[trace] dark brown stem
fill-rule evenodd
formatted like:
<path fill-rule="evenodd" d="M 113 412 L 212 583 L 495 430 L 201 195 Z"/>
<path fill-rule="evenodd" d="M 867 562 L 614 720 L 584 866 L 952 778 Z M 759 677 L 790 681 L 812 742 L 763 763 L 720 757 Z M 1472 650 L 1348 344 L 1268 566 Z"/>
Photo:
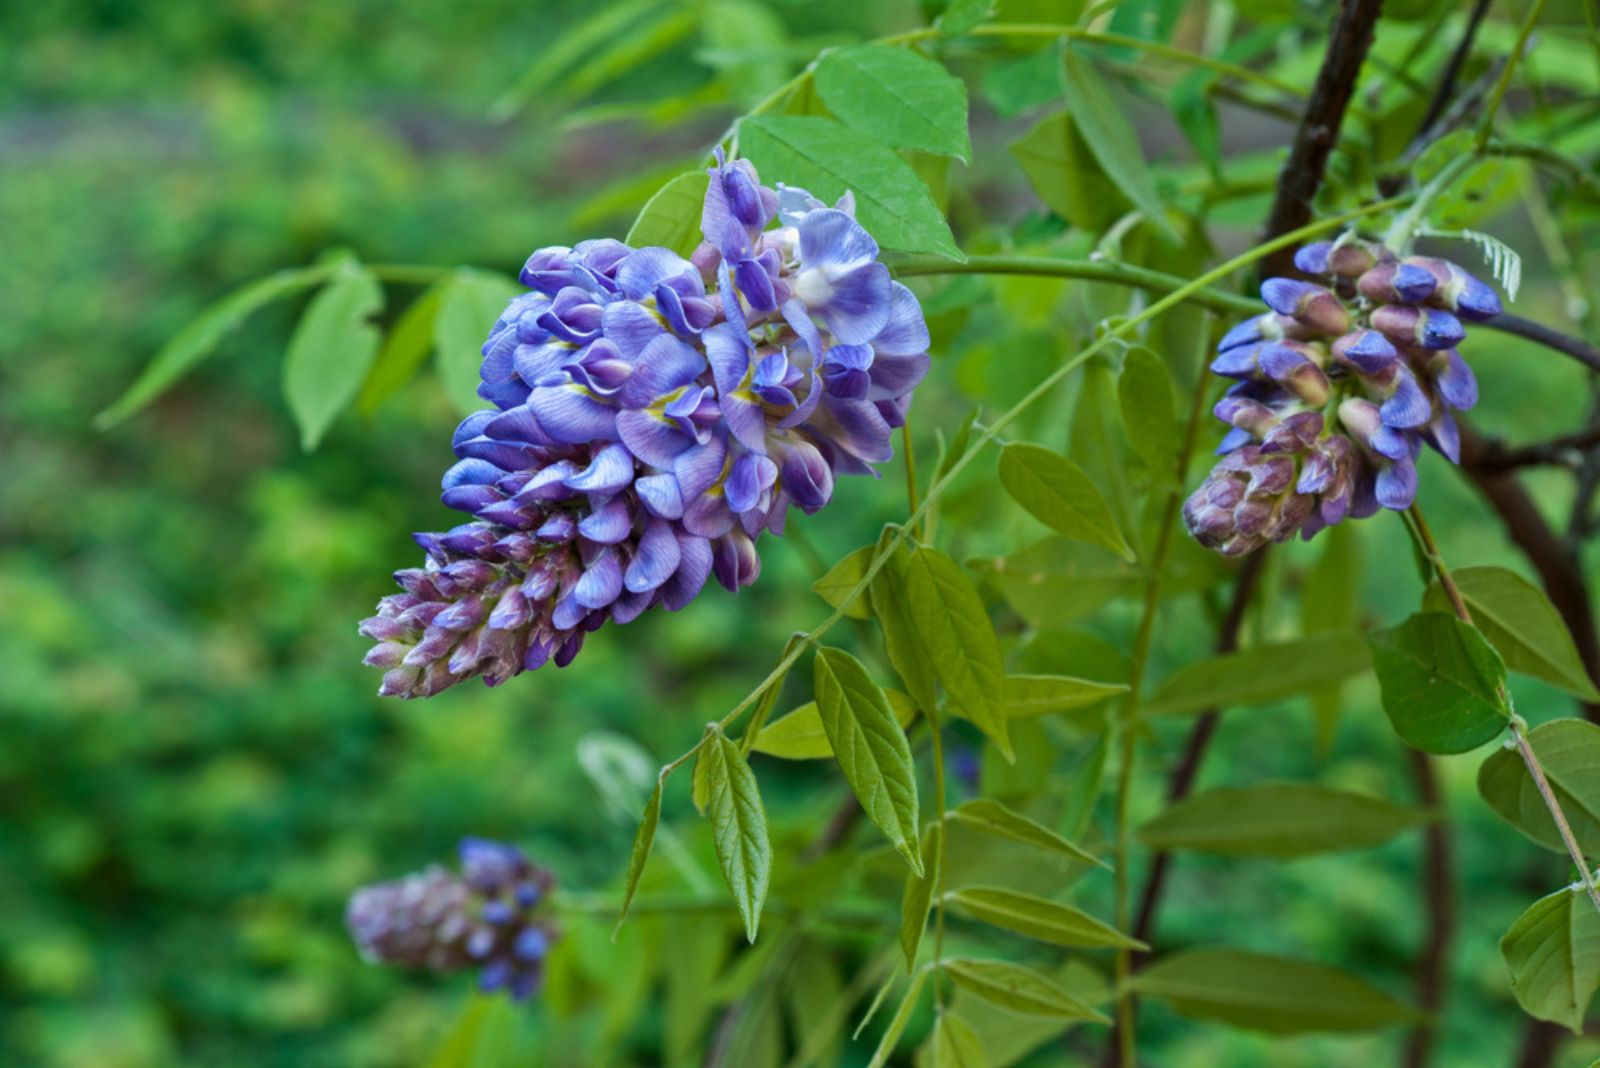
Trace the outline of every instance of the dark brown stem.
<path fill-rule="evenodd" d="M 1559 1045 L 1568 1034 L 1564 1028 L 1546 1021 L 1530 1020 L 1524 1034 L 1523 1042 L 1516 1061 L 1516 1068 L 1547 1068 L 1552 1064 Z"/>
<path fill-rule="evenodd" d="M 1289 156 L 1279 177 L 1277 192 L 1264 229 L 1268 238 L 1288 233 L 1308 223 L 1313 215 L 1313 200 L 1322 183 L 1328 158 L 1336 144 L 1362 66 L 1372 42 L 1374 29 L 1382 7 L 1382 0 L 1341 0 L 1330 31 L 1330 41 Z M 1268 257 L 1262 267 L 1268 273 L 1287 273 L 1292 265 L 1293 249 L 1285 249 Z"/>
<path fill-rule="evenodd" d="M 1578 431 L 1539 442 L 1513 447 L 1495 439 L 1484 439 L 1482 443 L 1483 451 L 1474 461 L 1479 470 L 1490 472 L 1503 472 L 1526 466 L 1560 466 L 1576 468 L 1584 461 L 1586 453 L 1600 443 L 1600 422 Z"/>
<path fill-rule="evenodd" d="M 1406 1068 L 1420 1068 L 1428 1062 L 1438 1038 L 1439 1011 L 1442 1006 L 1446 989 L 1449 953 L 1457 914 L 1457 906 L 1453 875 L 1452 843 L 1449 824 L 1442 816 L 1427 827 L 1423 842 L 1423 883 L 1428 923 L 1427 938 L 1418 962 L 1416 986 L 1418 1006 L 1431 1017 L 1430 1021 L 1415 1028 L 1406 1040 L 1401 1063 Z M 1442 805 L 1432 758 L 1425 753 L 1407 749 L 1419 802 L 1428 809 L 1437 809 Z"/>
<path fill-rule="evenodd" d="M 1442 72 L 1437 89 L 1430 102 L 1429 108 L 1418 127 L 1418 140 L 1424 139 L 1442 116 L 1452 99 L 1460 71 L 1470 53 L 1478 28 L 1490 5 L 1490 0 L 1476 0 L 1461 39 Z"/>
<path fill-rule="evenodd" d="M 1553 329 L 1541 323 L 1512 314 L 1506 313 L 1482 324 L 1486 328 L 1522 337 L 1569 356 L 1593 370 L 1600 371 L 1600 348 L 1583 340 Z"/>

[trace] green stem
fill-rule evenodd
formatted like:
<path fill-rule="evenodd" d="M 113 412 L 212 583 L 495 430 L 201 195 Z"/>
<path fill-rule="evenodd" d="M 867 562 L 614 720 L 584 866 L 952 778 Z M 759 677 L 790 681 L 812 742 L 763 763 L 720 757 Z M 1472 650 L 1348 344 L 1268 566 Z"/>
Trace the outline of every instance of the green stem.
<path fill-rule="evenodd" d="M 1528 738 L 1526 724 L 1512 709 L 1511 695 L 1503 680 L 1500 685 L 1500 696 L 1509 713 L 1510 727 L 1516 747 L 1560 835 L 1572 862 L 1579 871 L 1582 883 L 1596 909 L 1600 911 L 1600 889 L 1577 841 L 1562 807 Z M 1436 541 L 1419 505 L 1414 503 L 1406 514 L 1409 521 L 1407 526 L 1423 556 L 1428 560 L 1458 619 L 1469 626 L 1476 626 L 1462 595 L 1442 557 Z"/>
<path fill-rule="evenodd" d="M 947 814 L 946 772 L 941 723 L 936 709 L 929 709 L 926 716 L 930 729 L 934 770 L 938 833 L 937 869 L 935 875 L 935 929 L 933 958 L 935 1002 L 941 1013 L 944 1008 L 943 971 L 944 955 L 943 951 L 946 915 L 944 853 L 946 848 Z"/>
<path fill-rule="evenodd" d="M 1434 202 L 1471 166 L 1481 157 L 1475 152 L 1464 154 L 1453 159 L 1419 192 L 1410 207 L 1396 218 L 1385 235 L 1383 243 L 1398 255 L 1407 254 L 1416 233 L 1420 228 Z"/>
<path fill-rule="evenodd" d="M 1170 293 L 1186 288 L 1188 279 L 1120 261 L 1071 259 L 1017 255 L 970 255 L 964 262 L 929 256 L 911 256 L 894 263 L 891 270 L 898 277 L 957 274 L 1002 275 L 1067 278 L 1127 285 L 1164 293 Z M 1251 314 L 1261 312 L 1260 302 L 1205 286 L 1187 293 L 1184 300 L 1223 314 Z"/>
<path fill-rule="evenodd" d="M 1527 41 L 1545 6 L 1545 0 L 1535 0 L 1521 26 L 1511 52 L 1486 104 L 1478 127 L 1476 144 L 1480 152 L 1486 147 L 1492 135 L 1495 120 L 1518 64 L 1526 48 Z"/>

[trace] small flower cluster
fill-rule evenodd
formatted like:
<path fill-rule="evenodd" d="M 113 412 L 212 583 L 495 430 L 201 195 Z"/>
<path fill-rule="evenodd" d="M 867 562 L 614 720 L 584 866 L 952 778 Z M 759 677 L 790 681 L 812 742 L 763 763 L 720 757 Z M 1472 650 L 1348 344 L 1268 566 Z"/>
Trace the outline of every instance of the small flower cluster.
<path fill-rule="evenodd" d="M 525 998 L 537 989 L 543 976 L 544 960 L 557 932 L 542 910 L 555 884 L 551 873 L 535 866 L 514 846 L 478 839 L 464 839 L 460 846 L 461 874 L 453 874 L 436 865 L 420 873 L 358 890 L 347 905 L 346 924 L 364 957 L 370 962 L 441 971 L 480 968 L 480 987 L 485 991 L 505 990 L 515 999 Z"/>
<path fill-rule="evenodd" d="M 1463 322 L 1488 320 L 1503 310 L 1495 291 L 1451 262 L 1431 257 L 1398 257 L 1378 244 L 1348 239 L 1305 246 L 1294 256 L 1296 269 L 1326 284 L 1275 277 L 1262 284 L 1262 297 L 1270 311 L 1233 327 L 1223 338 L 1211 371 L 1237 380 L 1213 411 L 1230 428 L 1218 451 L 1224 456 L 1182 509 L 1186 527 L 1203 544 L 1230 556 L 1301 533 L 1305 539 L 1348 516 L 1365 517 L 1383 507 L 1401 511 L 1412 505 L 1417 489 L 1416 458 L 1424 442 L 1455 463 L 1459 460 L 1459 433 L 1451 411 L 1470 409 L 1477 401 L 1477 381 L 1455 348 L 1465 337 Z"/>
<path fill-rule="evenodd" d="M 810 514 L 829 502 L 836 474 L 864 474 L 892 456 L 891 432 L 903 423 L 912 391 L 927 372 L 929 336 L 918 301 L 877 259 L 879 247 L 855 219 L 850 194 L 830 208 L 801 189 L 764 187 L 749 162 L 719 160 L 711 172 L 702 217 L 703 243 L 688 260 L 666 249 L 599 240 L 534 252 L 520 276 L 530 291 L 513 299 L 484 344 L 479 395 L 494 406 L 467 417 L 453 437 L 458 462 L 443 478 L 443 502 L 474 517 L 447 532 L 417 535 L 427 563 L 394 576 L 404 592 L 386 597 L 360 631 L 377 642 L 366 661 L 385 670 L 381 695 L 427 697 L 471 676 L 494 685 L 522 671 L 571 662 L 586 635 L 608 620 L 626 624 L 651 607 L 684 608 L 712 574 L 732 592 L 756 580 L 761 566 L 754 540 L 765 530 L 781 536 L 790 504 Z"/>

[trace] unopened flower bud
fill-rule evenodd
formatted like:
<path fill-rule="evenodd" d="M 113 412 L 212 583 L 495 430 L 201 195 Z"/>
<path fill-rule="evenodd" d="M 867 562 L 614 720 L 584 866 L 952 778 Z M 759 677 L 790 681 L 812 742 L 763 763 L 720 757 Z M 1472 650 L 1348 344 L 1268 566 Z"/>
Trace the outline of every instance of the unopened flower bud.
<path fill-rule="evenodd" d="M 1272 278 L 1263 283 L 1261 293 L 1266 304 L 1280 314 L 1289 316 L 1324 335 L 1335 336 L 1347 332 L 1350 322 L 1349 312 L 1335 293 L 1319 285 L 1283 278 Z"/>
<path fill-rule="evenodd" d="M 1439 350 L 1452 348 L 1464 339 L 1465 332 L 1460 321 L 1447 312 L 1430 308 L 1420 308 L 1403 305 L 1386 304 L 1375 309 L 1371 316 L 1371 325 L 1400 347 L 1416 346 L 1427 349 Z"/>

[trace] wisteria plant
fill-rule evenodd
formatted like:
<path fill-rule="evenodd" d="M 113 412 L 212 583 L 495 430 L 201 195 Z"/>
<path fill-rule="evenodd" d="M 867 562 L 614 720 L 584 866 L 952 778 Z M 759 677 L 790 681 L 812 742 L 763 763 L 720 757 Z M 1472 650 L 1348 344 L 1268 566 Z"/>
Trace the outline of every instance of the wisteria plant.
<path fill-rule="evenodd" d="M 1579 1034 L 1600 979 L 1600 654 L 1582 562 L 1600 479 L 1597 420 L 1545 442 L 1510 446 L 1480 430 L 1522 403 L 1516 360 L 1568 361 L 1573 390 L 1592 395 L 1599 364 L 1583 227 L 1600 203 L 1593 76 L 1557 72 L 1595 32 L 1591 8 L 1564 23 L 1544 6 L 1343 0 L 1313 5 L 928 1 L 922 25 L 807 52 L 739 42 L 783 23 L 761 4 L 637 2 L 605 6 L 568 32 L 497 105 L 501 116 L 552 111 L 560 78 L 650 62 L 702 28 L 707 82 L 685 98 L 640 106 L 671 127 L 743 102 L 741 115 L 674 174 L 634 182 L 634 225 L 562 246 L 537 233 L 515 282 L 494 270 L 372 263 L 344 251 L 241 290 L 171 343 L 103 419 L 112 424 L 148 403 L 263 303 L 313 291 L 284 361 L 284 393 L 308 449 L 355 403 L 377 417 L 436 343 L 442 385 L 464 416 L 435 442 L 448 521 L 415 537 L 422 559 L 370 561 L 397 584 L 358 625 L 379 695 L 438 703 L 471 679 L 516 692 L 526 672 L 585 672 L 584 642 L 633 649 L 644 614 L 787 581 L 762 566 L 788 540 L 813 558 L 819 622 L 792 637 L 731 708 L 653 708 L 683 743 L 671 760 L 598 732 L 575 754 L 611 805 L 643 815 L 614 881 L 589 888 L 463 826 L 459 873 L 439 866 L 352 891 L 346 923 L 365 958 L 422 972 L 467 972 L 501 1003 L 474 999 L 439 1063 L 492 1064 L 489 1009 L 549 1016 L 551 1064 L 861 1065 L 1190 1064 L 1178 1038 L 1205 1025 L 1278 1036 L 1253 1065 L 1364 1063 L 1390 1043 L 1404 1065 L 1469 1063 L 1444 1054 L 1461 955 L 1499 954 L 1492 983 L 1532 1017 L 1519 1065 L 1555 1064 L 1555 1023 Z M 1191 853 L 1231 859 L 1187 890 L 1261 892 L 1249 863 L 1376 849 L 1414 853 L 1416 930 L 1349 932 L 1390 946 L 1393 969 L 1357 975 L 1302 949 L 1265 901 L 1248 929 L 1164 932 L 1157 921 Z M 1360 735 L 1375 775 L 1198 782 L 1220 720 L 1309 703 L 1304 749 L 1325 754 L 1363 709 L 1370 675 L 1388 728 Z M 1518 834 L 1557 853 L 1520 917 L 1488 915 L 1459 901 L 1453 849 L 1500 850 Z M 1516 474 L 1534 463 L 1572 471 L 1570 536 L 1557 535 Z M 1478 489 L 1474 538 L 1435 534 L 1419 502 L 1453 484 Z M 1439 545 L 1483 545 L 1500 522 L 1527 566 L 1451 568 Z M 1571 696 L 1578 712 L 1530 727 L 1513 703 L 1523 685 Z M 763 787 L 800 778 L 819 785 L 809 804 L 769 822 Z M 841 475 L 900 487 L 899 513 L 883 526 Z M 1519 289 L 1526 243 L 1567 303 Z M 1504 821 L 1463 847 L 1460 809 L 1485 806 Z M 1450 795 L 1448 770 L 1476 758 L 1478 799 Z M 416 292 L 385 337 L 375 322 L 391 292 Z M 1401 585 L 1414 558 L 1415 588 L 1368 602 L 1374 580 Z M 830 561 L 808 529 L 862 547 Z M 1266 148 L 1235 151 L 1235 132 L 1265 132 Z"/>

